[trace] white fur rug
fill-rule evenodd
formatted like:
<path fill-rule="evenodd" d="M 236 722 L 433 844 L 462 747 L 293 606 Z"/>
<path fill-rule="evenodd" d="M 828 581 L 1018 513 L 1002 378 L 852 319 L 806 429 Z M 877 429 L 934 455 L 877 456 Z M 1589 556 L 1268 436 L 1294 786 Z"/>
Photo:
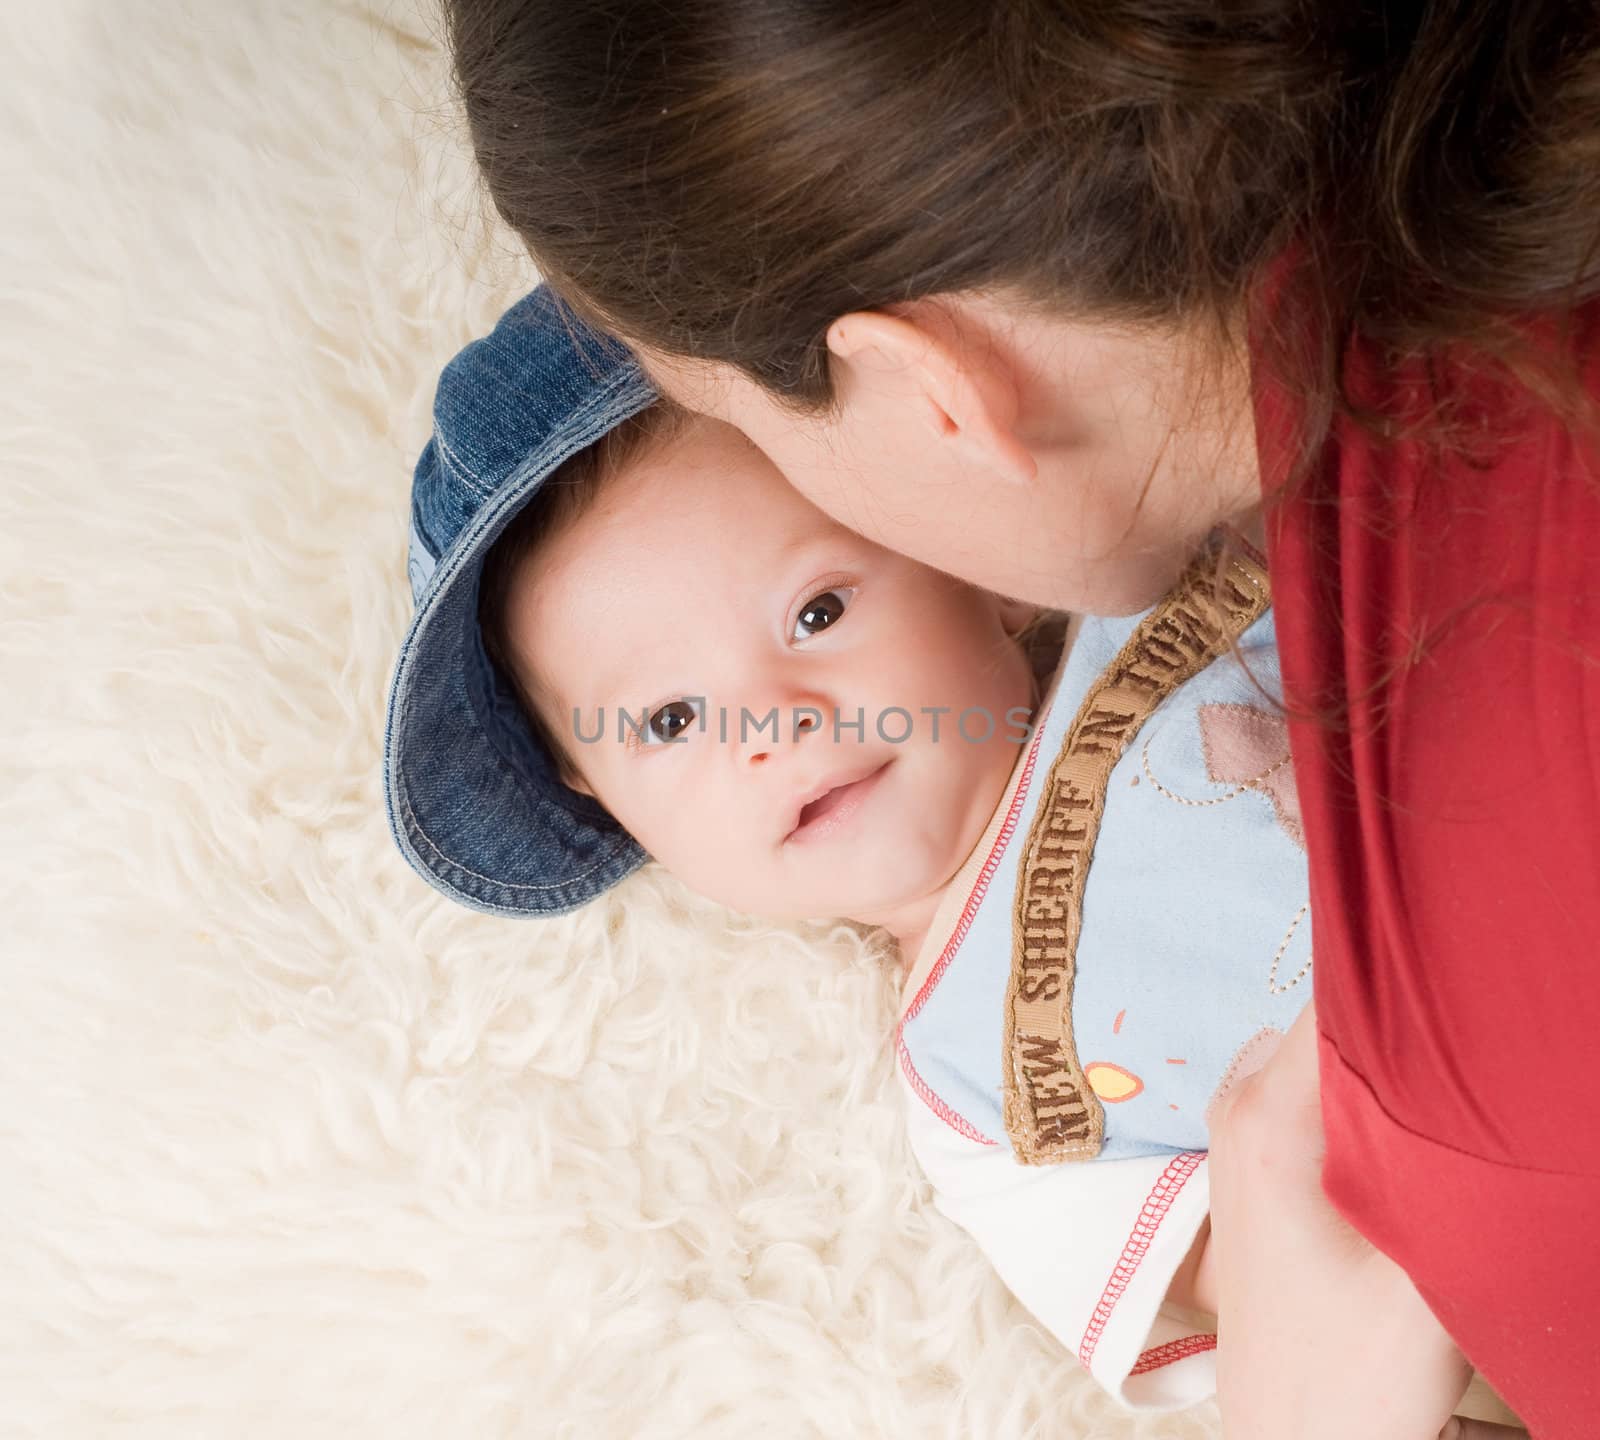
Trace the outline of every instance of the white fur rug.
<path fill-rule="evenodd" d="M 0 662 L 0 965 L 0 1434 L 61 1440 L 434 1437 L 978 1437 L 1214 1436 L 1211 1412 L 1134 1423 L 1092 1390 L 1072 1359 L 1008 1296 L 966 1237 L 932 1209 L 903 1140 L 888 1038 L 895 984 L 884 955 L 847 928 L 782 931 L 722 913 L 649 869 L 584 914 L 540 924 L 476 918 L 433 895 L 394 852 L 382 813 L 378 761 L 386 680 L 407 615 L 404 501 L 440 365 L 532 281 L 477 195 L 431 14 L 406 0 L 54 0 L 0 10 L 8 76 L 0 97 L 5 213 L 0 287 Z"/>

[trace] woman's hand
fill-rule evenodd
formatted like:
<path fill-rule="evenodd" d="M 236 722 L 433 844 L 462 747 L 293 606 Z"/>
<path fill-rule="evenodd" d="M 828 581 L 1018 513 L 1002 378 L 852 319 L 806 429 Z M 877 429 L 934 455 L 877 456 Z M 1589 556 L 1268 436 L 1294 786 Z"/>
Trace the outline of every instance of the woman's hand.
<path fill-rule="evenodd" d="M 1226 1092 L 1212 1111 L 1210 1170 L 1212 1231 L 1209 1257 L 1219 1310 L 1218 1395 L 1227 1440 L 1348 1440 L 1433 1440 L 1448 1423 L 1471 1375 L 1470 1366 L 1399 1267 L 1365 1241 L 1336 1213 L 1322 1191 L 1320 1176 L 1323 1151 L 1314 1006 L 1309 1005 L 1264 1066 Z"/>

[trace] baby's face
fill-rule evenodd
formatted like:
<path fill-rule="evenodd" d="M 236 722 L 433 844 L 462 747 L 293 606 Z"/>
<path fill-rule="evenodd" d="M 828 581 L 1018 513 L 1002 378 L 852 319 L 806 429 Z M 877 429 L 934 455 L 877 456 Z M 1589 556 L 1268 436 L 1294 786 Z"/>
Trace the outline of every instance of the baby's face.
<path fill-rule="evenodd" d="M 591 791 L 654 858 L 698 892 L 745 912 L 783 918 L 842 916 L 892 927 L 945 885 L 981 836 L 1018 755 L 1032 690 L 1028 663 L 1004 630 L 1016 607 L 872 543 L 834 522 L 800 496 L 738 430 L 702 419 L 611 482 L 598 502 L 515 579 L 509 599 L 512 647 L 545 698 L 544 715 L 566 741 Z"/>

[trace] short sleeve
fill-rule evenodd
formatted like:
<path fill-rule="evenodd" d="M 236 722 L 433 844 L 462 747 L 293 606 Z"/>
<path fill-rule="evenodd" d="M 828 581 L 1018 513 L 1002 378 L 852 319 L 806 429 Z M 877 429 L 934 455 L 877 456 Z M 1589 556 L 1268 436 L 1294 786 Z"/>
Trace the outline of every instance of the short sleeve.
<path fill-rule="evenodd" d="M 1209 1211 L 1206 1155 L 1192 1152 L 1037 1166 L 1022 1166 L 1007 1147 L 973 1139 L 950 1126 L 905 1084 L 908 1135 L 914 1154 L 933 1188 L 935 1207 L 971 1235 L 1009 1289 L 1089 1372 L 1098 1384 L 1132 1410 L 1175 1410 L 1207 1399 L 1215 1392 L 1215 1334 L 1162 1310 L 1167 1291 Z"/>

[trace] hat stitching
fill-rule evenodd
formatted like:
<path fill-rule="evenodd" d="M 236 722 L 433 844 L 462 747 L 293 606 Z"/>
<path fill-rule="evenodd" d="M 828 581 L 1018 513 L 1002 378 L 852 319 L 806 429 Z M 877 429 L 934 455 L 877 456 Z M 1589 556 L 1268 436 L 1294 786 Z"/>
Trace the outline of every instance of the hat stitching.
<path fill-rule="evenodd" d="M 532 497 L 524 494 L 525 476 L 514 471 L 489 498 L 491 502 L 499 498 L 501 505 L 486 504 L 475 511 L 441 555 L 429 582 L 432 593 L 426 601 L 419 601 L 407 642 L 403 647 L 400 668 L 404 669 L 421 642 L 422 630 L 419 625 L 424 609 L 431 612 L 427 620 L 431 626 L 440 598 L 454 584 L 462 568 L 481 559 L 477 542 L 485 528 L 505 517 L 507 508 L 514 503 L 519 507 Z M 390 729 L 403 730 L 410 713 L 412 696 L 410 685 L 395 684 Z M 553 460 L 546 457 L 548 467 L 536 486 L 569 457 L 593 443 L 598 436 L 592 437 L 593 419 L 588 427 Z M 614 373 L 603 381 L 596 399 L 607 402 L 629 377 L 626 373 Z M 622 422 L 614 420 L 603 425 L 600 435 Z"/>
<path fill-rule="evenodd" d="M 570 437 L 554 456 L 541 455 L 543 474 L 537 484 L 541 484 L 560 465 L 622 422 L 604 414 L 615 392 L 639 375 L 636 369 L 621 366 L 600 382 L 599 388 L 584 408 L 591 412 L 587 426 L 578 434 Z M 472 514 L 446 549 L 433 579 L 436 592 L 441 592 L 454 582 L 455 575 L 466 565 L 477 559 L 477 539 L 486 528 L 504 515 L 504 509 L 496 508 L 493 514 L 485 506 Z M 489 499 L 504 499 L 503 492 L 516 490 L 518 506 L 531 498 L 522 494 L 527 464 L 526 459 L 491 491 Z M 597 426 L 594 411 L 599 411 L 604 423 Z M 401 711 L 402 719 L 409 705 L 408 700 Z M 646 405 L 654 402 L 654 393 Z M 536 447 L 533 453 L 539 453 L 542 447 Z"/>
<path fill-rule="evenodd" d="M 576 884 L 595 874 L 623 853 L 622 847 L 614 847 L 610 854 L 582 873 L 554 884 L 522 884 L 493 879 L 474 870 L 444 853 L 426 832 L 409 803 L 409 794 L 395 757 L 394 786 L 409 826 L 444 865 L 488 884 L 510 890 L 545 891 Z M 475 539 L 491 523 L 488 505 L 474 513 L 449 547 L 432 579 L 436 596 L 450 587 L 463 567 L 477 558 Z M 602 379 L 587 408 L 591 411 L 591 422 L 551 465 L 551 469 L 595 441 L 589 434 L 595 427 L 593 412 L 604 413 L 615 393 L 639 375 L 636 366 L 622 365 Z M 392 720 L 396 729 L 403 729 L 411 707 L 410 687 L 402 687 L 395 697 L 399 703 Z M 516 488 L 516 471 L 484 498 L 491 500 L 508 488 Z M 580 819 L 587 820 L 553 797 L 541 797 L 545 803 L 553 803 Z M 600 429 L 600 435 L 613 428 L 621 420 L 609 420 Z M 434 434 L 443 449 L 448 450 L 436 428 Z M 624 829 L 623 838 L 637 845 Z M 505 760 L 496 753 L 495 760 L 503 765 Z M 473 539 L 466 546 L 461 543 L 470 535 Z M 458 457 L 455 464 L 465 471 Z"/>
<path fill-rule="evenodd" d="M 436 427 L 433 437 L 452 469 L 461 472 L 461 478 L 464 484 L 481 498 L 486 499 L 492 495 L 495 487 L 482 480 L 460 457 Z"/>
<path fill-rule="evenodd" d="M 400 799 L 411 828 L 444 864 L 491 885 L 511 890 L 530 891 L 545 891 L 564 888 L 582 881 L 601 870 L 622 852 L 616 849 L 585 871 L 556 883 L 546 884 L 525 884 L 495 879 L 482 874 L 444 854 L 426 833 L 411 808 L 407 794 L 402 790 Z"/>

